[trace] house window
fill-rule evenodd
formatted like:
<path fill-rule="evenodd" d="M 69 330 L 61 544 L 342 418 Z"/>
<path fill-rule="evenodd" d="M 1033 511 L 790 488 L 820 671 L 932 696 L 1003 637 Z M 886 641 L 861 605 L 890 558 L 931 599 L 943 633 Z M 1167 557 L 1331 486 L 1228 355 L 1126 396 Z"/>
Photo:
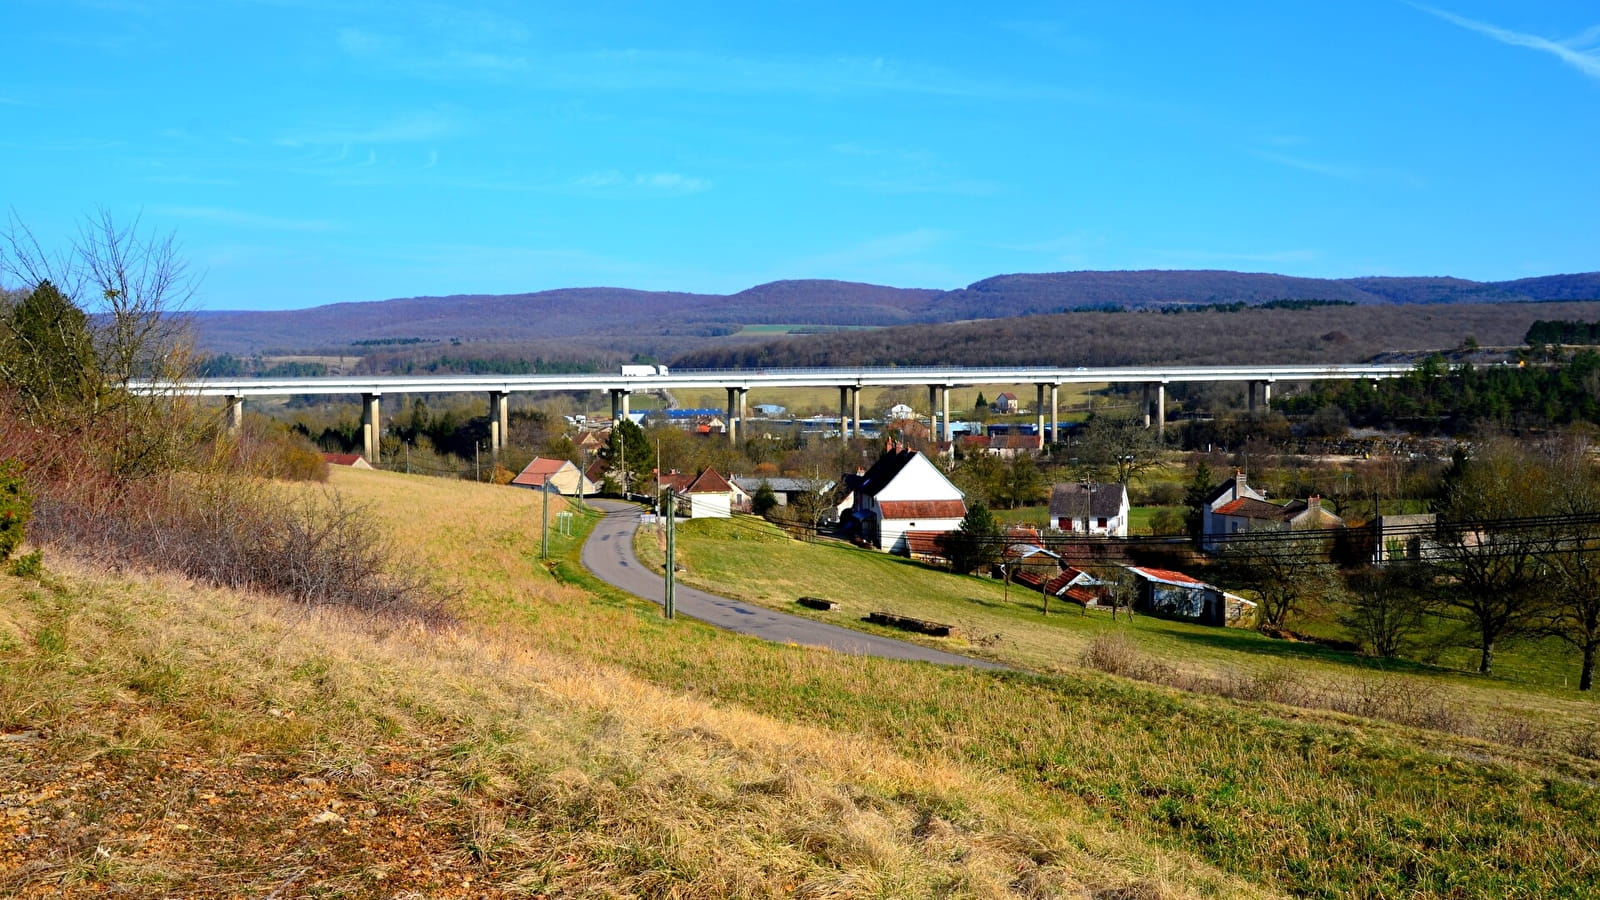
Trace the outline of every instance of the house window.
<path fill-rule="evenodd" d="M 1097 527 L 1103 530 L 1107 528 L 1107 518 L 1103 517 L 1099 517 L 1097 520 Z"/>

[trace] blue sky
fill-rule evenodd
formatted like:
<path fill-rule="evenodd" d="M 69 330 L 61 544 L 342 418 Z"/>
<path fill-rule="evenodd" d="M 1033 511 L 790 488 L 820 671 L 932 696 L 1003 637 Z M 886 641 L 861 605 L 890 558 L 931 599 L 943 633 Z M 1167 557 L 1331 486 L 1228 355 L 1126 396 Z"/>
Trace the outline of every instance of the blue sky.
<path fill-rule="evenodd" d="M 950 289 L 993 274 L 1081 269 L 1222 268 L 1316 276 L 1447 274 L 1487 280 L 1600 269 L 1600 10 L 1591 3 L 1260 2 L 912 3 L 427 3 L 348 0 L 3 0 L 7 63 L 0 75 L 0 200 L 46 242 L 70 236 L 76 219 L 98 207 L 176 234 L 203 280 L 198 305 L 210 308 L 282 308 L 428 294 L 513 292 L 595 285 L 724 293 L 779 278 L 831 278 Z"/>

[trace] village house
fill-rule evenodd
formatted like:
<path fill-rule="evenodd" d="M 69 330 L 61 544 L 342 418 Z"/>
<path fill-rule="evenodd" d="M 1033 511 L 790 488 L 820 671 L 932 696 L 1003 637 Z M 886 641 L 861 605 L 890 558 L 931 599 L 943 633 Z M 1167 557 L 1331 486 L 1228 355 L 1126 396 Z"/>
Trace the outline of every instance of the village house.
<path fill-rule="evenodd" d="M 729 478 L 730 485 L 743 498 L 742 507 L 747 509 L 751 500 L 764 484 L 773 491 L 779 506 L 788 506 L 799 496 L 810 493 L 825 495 L 834 488 L 833 480 L 772 476 L 735 475 Z M 741 502 L 736 495 L 735 506 L 740 508 Z"/>
<path fill-rule="evenodd" d="M 595 494 L 598 490 L 597 485 L 592 481 L 570 460 L 535 457 L 509 484 L 515 487 L 543 490 L 548 483 L 550 490 L 567 496 Z"/>
<path fill-rule="evenodd" d="M 892 443 L 870 469 L 847 477 L 846 482 L 852 497 L 852 506 L 840 524 L 845 533 L 878 549 L 903 554 L 910 553 L 905 534 L 910 531 L 949 532 L 957 529 L 967 512 L 962 493 L 924 454 Z"/>
<path fill-rule="evenodd" d="M 374 469 L 361 454 L 327 453 L 323 453 L 322 458 L 328 465 L 336 465 L 360 469 Z"/>
<path fill-rule="evenodd" d="M 1215 626 L 1240 626 L 1253 624 L 1257 604 L 1180 572 L 1145 567 L 1125 566 L 1136 580 L 1135 610 L 1149 615 Z"/>
<path fill-rule="evenodd" d="M 1252 532 L 1342 528 L 1343 519 L 1322 507 L 1320 497 L 1314 495 L 1305 500 L 1295 500 L 1283 505 L 1270 502 L 1260 493 L 1249 487 L 1244 472 L 1236 472 L 1235 477 L 1213 491 L 1202 508 L 1202 550 L 1216 553 L 1229 536 Z"/>
<path fill-rule="evenodd" d="M 1049 503 L 1049 527 L 1062 531 L 1096 536 L 1127 537 L 1131 506 L 1125 486 L 1119 483 L 1104 484 L 1092 482 L 1054 484 Z"/>
<path fill-rule="evenodd" d="M 729 481 L 709 466 L 697 475 L 673 471 L 659 476 L 661 488 L 672 492 L 678 512 L 688 518 L 731 518 L 735 496 L 735 490 Z"/>
<path fill-rule="evenodd" d="M 1003 392 L 996 397 L 990 408 L 992 412 L 1000 414 L 1014 414 L 1019 412 L 1020 408 L 1017 396 L 1011 392 Z"/>

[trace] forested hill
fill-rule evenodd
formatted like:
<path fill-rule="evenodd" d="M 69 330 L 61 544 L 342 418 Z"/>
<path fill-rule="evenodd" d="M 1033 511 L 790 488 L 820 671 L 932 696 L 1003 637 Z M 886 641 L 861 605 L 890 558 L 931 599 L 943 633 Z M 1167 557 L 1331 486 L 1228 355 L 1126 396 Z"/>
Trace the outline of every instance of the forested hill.
<path fill-rule="evenodd" d="M 509 295 L 463 295 L 338 304 L 281 312 L 212 312 L 194 318 L 201 349 L 213 352 L 252 353 L 275 349 L 304 349 L 413 341 L 559 341 L 573 339 L 584 346 L 628 345 L 636 350 L 665 356 L 699 347 L 748 325 L 881 326 L 999 318 L 1087 309 L 1129 309 L 1238 303 L 1253 305 L 1291 299 L 1372 305 L 1464 303 L 1600 298 L 1600 273 L 1552 276 L 1490 283 L 1451 278 L 1363 278 L 1334 280 L 1224 271 L 1149 271 L 1001 275 L 955 290 L 910 289 L 827 280 L 777 281 L 727 295 L 641 291 L 616 288 L 578 288 Z"/>
<path fill-rule="evenodd" d="M 686 368 L 747 368 L 799 366 L 922 365 L 1002 366 L 1007 365 L 1106 366 L 1156 364 L 1227 364 L 1360 362 L 1389 351 L 1448 349 L 1474 341 L 1485 346 L 1519 345 L 1535 320 L 1600 320 L 1600 301 L 1565 303 L 1488 303 L 1441 306 L 1399 305 L 1315 305 L 1298 308 L 1221 308 L 1181 312 L 1077 312 L 816 335 L 706 349 L 682 355 L 672 364 Z"/>
<path fill-rule="evenodd" d="M 355 344 L 399 343 L 413 340 L 520 342 L 589 337 L 597 346 L 612 337 L 638 338 L 652 336 L 684 338 L 726 336 L 744 325 L 797 323 L 830 326 L 878 326 L 920 321 L 928 300 L 941 292 L 832 281 L 812 280 L 769 283 L 730 295 L 643 291 L 617 288 L 577 288 L 508 295 L 461 295 L 333 304 L 303 310 L 214 312 L 197 316 L 193 322 L 201 348 L 212 352 L 251 353 L 277 349 L 306 349 Z"/>

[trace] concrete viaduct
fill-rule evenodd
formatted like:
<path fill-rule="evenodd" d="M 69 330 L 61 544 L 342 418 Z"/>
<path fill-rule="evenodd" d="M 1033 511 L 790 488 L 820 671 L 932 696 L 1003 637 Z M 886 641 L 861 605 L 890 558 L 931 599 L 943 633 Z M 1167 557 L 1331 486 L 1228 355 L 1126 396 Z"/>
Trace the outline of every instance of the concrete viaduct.
<path fill-rule="evenodd" d="M 1058 388 L 1064 384 L 1136 384 L 1144 387 L 1144 421 L 1164 429 L 1165 389 L 1171 383 L 1246 382 L 1251 410 L 1269 402 L 1273 383 L 1395 378 L 1413 371 L 1410 365 L 1329 365 L 1325 366 L 1049 367 L 975 368 L 954 367 L 697 370 L 634 376 L 615 374 L 330 377 L 283 379 L 215 379 L 178 383 L 141 382 L 130 386 L 136 391 L 222 397 L 227 401 L 230 428 L 240 426 L 245 397 L 347 394 L 362 396 L 363 444 L 368 461 L 376 463 L 381 432 L 380 403 L 383 394 L 487 393 L 489 400 L 491 445 L 498 452 L 507 432 L 509 397 L 512 393 L 606 391 L 611 395 L 613 418 L 628 415 L 630 393 L 663 389 L 718 388 L 726 391 L 729 440 L 735 443 L 745 415 L 747 394 L 752 388 L 833 387 L 839 388 L 841 431 L 847 436 L 860 434 L 860 390 L 865 387 L 927 386 L 930 410 L 940 410 L 944 440 L 950 440 L 949 390 L 956 387 L 1033 383 L 1037 389 L 1036 415 L 1041 436 L 1048 422 L 1052 434 L 1058 434 Z"/>

